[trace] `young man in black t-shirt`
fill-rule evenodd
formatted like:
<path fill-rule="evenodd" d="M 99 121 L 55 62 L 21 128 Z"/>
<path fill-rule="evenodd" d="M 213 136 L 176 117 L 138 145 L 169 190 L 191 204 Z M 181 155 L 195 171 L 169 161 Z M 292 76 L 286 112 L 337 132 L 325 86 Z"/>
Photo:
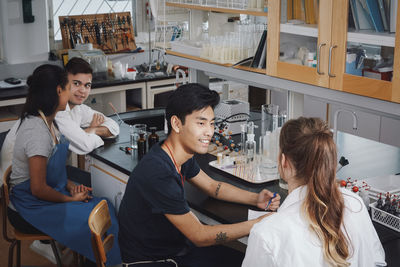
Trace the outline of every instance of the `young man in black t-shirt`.
<path fill-rule="evenodd" d="M 119 241 L 123 262 L 128 263 L 150 261 L 154 263 L 143 263 L 143 266 L 166 266 L 170 263 L 176 262 L 179 266 L 240 266 L 244 255 L 222 246 L 213 246 L 248 235 L 252 226 L 262 218 L 234 224 L 209 226 L 203 225 L 191 211 L 185 198 L 184 183 L 188 182 L 214 198 L 265 208 L 273 195 L 270 191 L 264 189 L 258 194 L 243 190 L 226 183 L 216 181 L 203 172 L 193 157 L 194 153 L 207 154 L 209 144 L 214 132 L 214 113 L 213 108 L 219 103 L 219 97 L 217 93 L 199 84 L 188 84 L 179 87 L 170 97 L 166 109 L 166 117 L 168 124 L 168 136 L 166 140 L 153 146 L 150 152 L 146 154 L 131 173 L 119 211 L 119 222 L 120 226 Z M 280 197 L 272 198 L 270 208 L 275 209 L 279 207 Z"/>

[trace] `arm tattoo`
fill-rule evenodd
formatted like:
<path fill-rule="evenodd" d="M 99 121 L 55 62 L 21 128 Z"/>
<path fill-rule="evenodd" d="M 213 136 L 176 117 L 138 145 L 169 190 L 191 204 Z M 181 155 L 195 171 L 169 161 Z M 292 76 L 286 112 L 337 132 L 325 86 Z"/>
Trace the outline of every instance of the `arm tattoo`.
<path fill-rule="evenodd" d="M 218 195 L 221 185 L 221 183 L 218 183 L 217 188 L 216 186 L 215 197 L 218 197 Z"/>
<path fill-rule="evenodd" d="M 217 234 L 215 239 L 216 243 L 216 244 L 220 244 L 226 242 L 228 238 L 227 235 L 227 233 L 221 232 Z"/>

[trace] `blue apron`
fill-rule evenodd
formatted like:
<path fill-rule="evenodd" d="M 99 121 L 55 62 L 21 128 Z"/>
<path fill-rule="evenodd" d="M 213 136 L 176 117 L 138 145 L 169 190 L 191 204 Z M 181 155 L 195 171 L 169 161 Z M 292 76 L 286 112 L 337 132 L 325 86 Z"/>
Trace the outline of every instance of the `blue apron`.
<path fill-rule="evenodd" d="M 39 230 L 55 239 L 58 242 L 78 253 L 95 262 L 95 259 L 91 243 L 91 236 L 88 224 L 88 219 L 92 209 L 103 199 L 95 197 L 87 202 L 80 201 L 60 203 L 44 201 L 39 199 L 32 195 L 30 188 L 30 179 L 13 187 L 10 197 L 12 203 L 20 215 L 28 222 Z M 62 140 L 59 144 L 55 145 L 47 163 L 46 174 L 46 180 L 47 184 L 57 191 L 65 195 L 71 195 L 66 189 L 67 181 L 67 175 L 65 165 L 68 153 L 68 143 Z M 107 232 L 114 234 L 115 240 L 112 248 L 107 254 L 107 265 L 115 265 L 121 263 L 121 259 L 118 241 L 118 224 L 113 205 L 108 203 L 112 224 Z"/>

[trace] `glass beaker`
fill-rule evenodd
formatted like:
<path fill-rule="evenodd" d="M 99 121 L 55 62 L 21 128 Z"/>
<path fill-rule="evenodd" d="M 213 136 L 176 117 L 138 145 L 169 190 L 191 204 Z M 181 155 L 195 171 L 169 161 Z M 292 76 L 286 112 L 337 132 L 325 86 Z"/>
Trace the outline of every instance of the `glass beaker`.
<path fill-rule="evenodd" d="M 279 106 L 275 104 L 265 104 L 261 106 L 261 133 L 262 137 L 267 131 L 272 132 L 277 129 L 278 125 L 278 116 Z"/>
<path fill-rule="evenodd" d="M 130 126 L 130 145 L 132 149 L 137 149 L 138 147 L 137 142 L 139 138 L 139 134 L 143 133 L 145 140 L 147 135 L 146 128 L 147 126 L 144 124 L 136 124 Z"/>

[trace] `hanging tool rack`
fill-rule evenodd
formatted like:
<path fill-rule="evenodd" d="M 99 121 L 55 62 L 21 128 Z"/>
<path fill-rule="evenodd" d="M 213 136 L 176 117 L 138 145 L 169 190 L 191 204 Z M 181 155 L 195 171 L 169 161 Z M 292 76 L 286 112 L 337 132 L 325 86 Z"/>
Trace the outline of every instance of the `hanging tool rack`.
<path fill-rule="evenodd" d="M 116 13 L 94 14 L 70 16 L 59 16 L 59 20 L 61 29 L 63 48 L 66 49 L 74 49 L 77 44 L 93 43 L 93 48 L 101 49 L 106 53 L 124 52 L 134 50 L 135 50 L 136 46 L 134 38 L 134 34 L 131 16 L 130 12 L 118 12 Z"/>

